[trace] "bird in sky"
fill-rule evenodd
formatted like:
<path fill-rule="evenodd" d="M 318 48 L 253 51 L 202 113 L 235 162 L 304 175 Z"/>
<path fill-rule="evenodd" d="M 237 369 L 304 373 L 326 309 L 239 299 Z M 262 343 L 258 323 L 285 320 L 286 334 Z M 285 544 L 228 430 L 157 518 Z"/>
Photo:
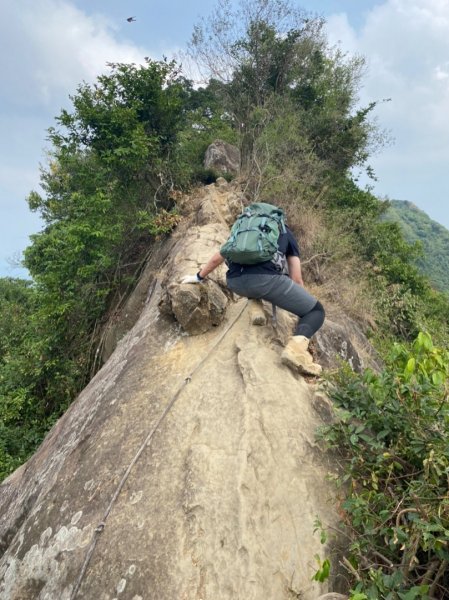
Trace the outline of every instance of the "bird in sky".
<path fill-rule="evenodd" d="M 136 20 L 135 16 L 131 16 L 133 17 L 128 17 L 126 20 L 130 23 L 136 21 Z"/>

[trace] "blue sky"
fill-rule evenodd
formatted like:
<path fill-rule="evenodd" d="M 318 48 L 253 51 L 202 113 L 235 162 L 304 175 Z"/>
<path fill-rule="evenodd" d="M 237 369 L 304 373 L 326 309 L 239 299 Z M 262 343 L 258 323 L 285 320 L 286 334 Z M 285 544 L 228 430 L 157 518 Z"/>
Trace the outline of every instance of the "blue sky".
<path fill-rule="evenodd" d="M 2 134 L 0 141 L 0 276 L 23 276 L 25 271 L 13 266 L 28 243 L 28 236 L 40 228 L 39 217 L 29 211 L 25 199 L 32 189 L 39 189 L 39 164 L 45 164 L 46 129 L 53 124 L 62 107 L 70 108 L 69 96 L 81 81 L 94 81 L 97 75 L 105 71 L 107 62 L 122 61 L 141 62 L 144 56 L 159 58 L 176 56 L 183 49 L 200 17 L 208 15 L 215 5 L 192 0 L 165 1 L 120 0 L 1 0 L 2 18 L 0 22 L 0 122 Z M 395 142 L 370 160 L 378 178 L 373 191 L 381 197 L 409 200 L 449 229 L 448 175 L 449 146 L 449 2 L 445 0 L 305 0 L 297 6 L 324 16 L 329 40 L 351 54 L 362 54 L 368 62 L 359 102 L 364 105 L 373 100 L 391 97 L 391 102 L 380 104 L 376 110 L 377 123 L 390 133 Z M 137 17 L 133 24 L 125 20 L 130 16 Z"/>

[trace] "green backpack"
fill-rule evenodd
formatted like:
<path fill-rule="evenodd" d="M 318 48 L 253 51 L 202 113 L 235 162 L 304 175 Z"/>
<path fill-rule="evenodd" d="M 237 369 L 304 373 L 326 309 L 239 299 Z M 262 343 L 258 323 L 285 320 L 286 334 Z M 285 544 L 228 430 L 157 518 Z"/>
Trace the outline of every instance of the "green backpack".
<path fill-rule="evenodd" d="M 220 250 L 221 255 L 231 262 L 247 265 L 251 265 L 273 260 L 278 250 L 278 239 L 281 232 L 285 232 L 284 214 L 282 210 L 268 203 L 253 203 L 247 207 L 237 219 L 231 229 L 230 236 Z"/>

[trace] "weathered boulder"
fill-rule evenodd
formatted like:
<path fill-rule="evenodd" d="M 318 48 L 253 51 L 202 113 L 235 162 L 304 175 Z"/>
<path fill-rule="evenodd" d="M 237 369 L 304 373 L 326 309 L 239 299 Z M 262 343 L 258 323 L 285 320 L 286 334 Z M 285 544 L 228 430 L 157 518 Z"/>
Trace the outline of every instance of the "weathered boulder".
<path fill-rule="evenodd" d="M 194 223 L 191 219 L 180 227 L 176 235 L 177 240 L 172 249 L 167 262 L 166 275 L 161 279 L 164 292 L 160 304 L 161 313 L 173 316 L 186 332 L 192 335 L 201 334 L 220 324 L 224 318 L 230 295 L 226 290 L 226 265 L 219 267 L 202 285 L 180 284 L 183 275 L 194 275 L 220 247 L 226 240 L 229 235 L 229 226 L 242 207 L 234 188 L 223 179 L 214 184 L 203 188 L 197 201 L 197 210 Z"/>
<path fill-rule="evenodd" d="M 225 267 L 218 268 L 212 276 L 203 283 L 198 285 L 182 284 L 181 280 L 184 275 L 194 275 L 227 238 L 228 234 L 228 227 L 220 222 L 198 226 L 191 225 L 184 230 L 183 234 L 175 245 L 168 263 L 165 276 L 161 278 L 163 293 L 159 306 L 162 313 L 173 316 L 187 333 L 194 335 L 206 332 L 212 327 L 219 325 L 224 318 L 229 296 L 224 293 L 225 285 Z"/>
<path fill-rule="evenodd" d="M 216 139 L 206 150 L 204 161 L 204 167 L 212 169 L 217 172 L 222 173 L 228 173 L 234 175 L 238 174 L 240 170 L 240 150 L 236 147 L 222 140 Z"/>
<path fill-rule="evenodd" d="M 305 380 L 280 363 L 282 345 L 292 325 L 291 317 L 279 310 L 277 330 L 263 317 L 264 309 L 242 299 L 235 302 L 228 299 L 219 324 L 201 335 L 187 336 L 168 309 L 160 313 L 159 306 L 175 306 L 185 286 L 179 284 L 179 276 L 195 272 L 208 253 L 220 244 L 226 231 L 224 216 L 214 223 L 182 224 L 169 242 L 170 250 L 154 271 L 151 288 L 136 324 L 119 341 L 110 358 L 51 431 L 35 455 L 0 486 L 0 598 L 10 600 L 220 600 L 316 600 L 331 584 L 311 581 L 317 565 L 314 556 L 327 554 L 313 528 L 316 517 L 334 527 L 338 522 L 334 490 L 326 476 L 335 469 L 315 441 L 315 429 L 327 415 L 325 402 Z M 210 300 L 225 274 L 223 268 L 201 292 Z M 199 200 L 219 205 L 220 188 L 210 187 Z M 198 298 L 191 301 L 192 313 L 202 304 Z"/>
<path fill-rule="evenodd" d="M 314 342 L 317 352 L 317 360 L 324 368 L 331 369 L 340 367 L 343 362 L 347 362 L 355 372 L 361 372 L 368 367 L 378 370 L 381 366 L 381 362 L 373 347 L 356 323 L 347 317 L 339 323 L 326 319 L 324 325 L 317 333 L 314 338 Z"/>
<path fill-rule="evenodd" d="M 228 298 L 214 281 L 206 281 L 200 285 L 195 285 L 174 283 L 169 285 L 167 289 L 168 293 L 165 300 L 160 304 L 164 312 L 170 311 L 185 331 L 192 335 L 196 335 L 208 331 L 211 327 L 219 325 L 224 318 L 226 307 L 228 302 Z M 167 307 L 166 304 L 168 298 L 169 305 Z"/>

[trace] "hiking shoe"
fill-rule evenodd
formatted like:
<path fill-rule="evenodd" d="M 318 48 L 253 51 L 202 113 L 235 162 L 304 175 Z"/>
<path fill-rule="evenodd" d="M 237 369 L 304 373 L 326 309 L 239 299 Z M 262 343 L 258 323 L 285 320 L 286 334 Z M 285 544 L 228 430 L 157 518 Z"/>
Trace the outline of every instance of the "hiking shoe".
<path fill-rule="evenodd" d="M 294 371 L 307 375 L 312 375 L 317 376 L 321 374 L 322 368 L 320 365 L 314 362 L 312 357 L 308 350 L 309 339 L 304 336 L 298 335 L 291 338 L 281 354 L 281 362 Z"/>

